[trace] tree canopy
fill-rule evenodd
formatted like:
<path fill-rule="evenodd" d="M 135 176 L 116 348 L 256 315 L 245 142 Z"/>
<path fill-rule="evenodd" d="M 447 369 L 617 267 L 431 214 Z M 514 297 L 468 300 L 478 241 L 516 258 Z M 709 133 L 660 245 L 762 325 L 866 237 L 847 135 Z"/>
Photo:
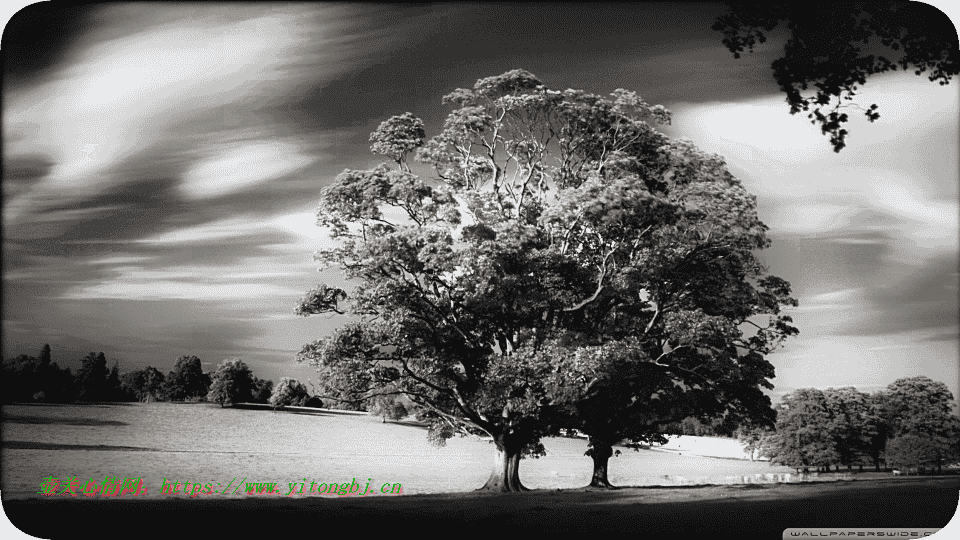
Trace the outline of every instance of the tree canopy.
<path fill-rule="evenodd" d="M 24 402 L 35 401 L 58 402 L 72 402 L 76 397 L 78 392 L 74 375 L 69 368 L 60 368 L 56 362 L 52 362 L 51 348 L 47 343 L 41 349 L 39 357 L 20 355 L 14 358 L 4 359 L 2 363 L 3 379 L 3 402 Z"/>
<path fill-rule="evenodd" d="M 169 373 L 165 380 L 167 398 L 171 400 L 183 400 L 191 398 L 202 397 L 207 394 L 210 382 L 209 377 L 203 372 L 200 359 L 194 356 L 179 356 L 176 361 L 173 370 Z"/>
<path fill-rule="evenodd" d="M 821 391 L 811 388 L 798 390 L 785 397 L 777 411 L 776 433 L 742 433 L 740 439 L 758 449 L 762 442 L 762 451 L 772 462 L 795 467 L 827 467 L 836 463 L 852 466 L 870 457 L 879 471 L 882 459 L 889 465 L 908 467 L 942 466 L 960 461 L 960 418 L 952 414 L 953 396 L 943 383 L 933 381 L 925 376 L 897 379 L 885 389 L 873 394 L 865 394 L 851 387 Z"/>
<path fill-rule="evenodd" d="M 831 417 L 826 396 L 818 389 L 809 388 L 797 390 L 783 398 L 777 409 L 776 435 L 766 448 L 766 454 L 773 463 L 806 470 L 810 467 L 826 467 L 839 461 L 840 455 L 834 445 L 834 440 L 831 433 Z"/>
<path fill-rule="evenodd" d="M 286 406 L 302 406 L 310 396 L 307 387 L 302 383 L 293 378 L 283 376 L 269 400 L 269 404 L 276 408 Z"/>
<path fill-rule="evenodd" d="M 77 381 L 79 389 L 78 395 L 79 401 L 97 401 L 106 400 L 108 392 L 107 379 L 109 374 L 104 353 L 98 353 L 90 352 L 82 361 L 81 366 L 77 374 Z"/>
<path fill-rule="evenodd" d="M 317 367 L 325 386 L 340 390 L 334 399 L 362 401 L 396 393 L 407 396 L 431 422 L 430 439 L 440 442 L 457 432 L 490 434 L 500 458 L 485 488 L 510 491 L 523 490 L 517 472 L 521 455 L 541 455 L 540 438 L 578 422 L 604 436 L 641 436 L 660 420 L 682 419 L 692 411 L 760 416 L 770 403 L 760 391 L 774 371 L 763 356 L 797 331 L 780 308 L 796 304 L 785 281 L 767 274 L 752 252 L 770 245 L 753 198 L 727 169 L 722 157 L 702 152 L 688 140 L 671 140 L 653 127 L 670 121 L 669 110 L 648 104 L 633 92 L 618 88 L 608 98 L 578 90 L 552 91 L 525 70 L 513 70 L 448 94 L 442 101 L 453 107 L 440 133 L 424 141 L 419 121 L 409 113 L 388 119 L 371 137 L 374 151 L 388 156 L 398 168 L 383 164 L 371 170 L 346 170 L 322 191 L 317 220 L 339 244 L 314 255 L 322 265 L 339 267 L 347 281 L 360 284 L 353 292 L 323 284 L 308 293 L 296 308 L 298 314 L 334 313 L 352 317 L 327 337 L 304 346 L 297 358 Z M 431 167 L 434 175 L 426 180 L 413 173 L 404 156 L 416 148 L 416 160 Z"/>
<path fill-rule="evenodd" d="M 248 366 L 239 358 L 224 359 L 217 367 L 211 377 L 211 383 L 206 397 L 207 401 L 218 403 L 222 406 L 226 403 L 232 404 L 250 402 L 253 396 L 254 384 L 252 373 Z"/>
<path fill-rule="evenodd" d="M 718 18 L 712 28 L 723 33 L 722 43 L 738 58 L 745 51 L 752 53 L 755 45 L 766 42 L 768 34 L 785 22 L 789 35 L 781 56 L 772 65 L 775 80 L 786 96 L 791 114 L 807 111 L 812 123 L 819 124 L 823 133 L 828 135 L 836 153 L 845 146 L 847 131 L 842 125 L 850 119 L 845 111 L 853 106 L 861 109 L 871 123 L 880 117 L 877 103 L 865 109 L 850 103 L 869 76 L 889 71 L 914 69 L 916 75 L 927 73 L 930 81 L 945 85 L 960 72 L 960 56 L 956 30 L 949 18 L 936 8 L 922 2 L 885 1 L 825 4 L 741 2 L 729 3 L 728 12 Z M 814 95 L 804 94 L 811 86 L 815 89 Z"/>
<path fill-rule="evenodd" d="M 255 403 L 268 403 L 273 391 L 273 382 L 270 380 L 263 380 L 253 375 L 252 392 L 251 401 Z"/>
<path fill-rule="evenodd" d="M 887 459 L 906 465 L 915 466 L 934 465 L 941 469 L 943 465 L 960 461 L 960 419 L 951 412 L 955 398 L 944 383 L 936 382 L 925 376 L 898 379 L 883 392 L 881 414 L 890 437 L 886 449 Z M 912 447 L 907 441 L 921 439 L 925 442 L 922 447 Z"/>
<path fill-rule="evenodd" d="M 145 402 L 154 401 L 161 401 L 164 397 L 164 383 L 165 377 L 162 372 L 150 366 L 148 366 L 142 369 L 127 373 L 121 376 L 121 386 L 126 393 L 132 396 L 139 401 Z"/>

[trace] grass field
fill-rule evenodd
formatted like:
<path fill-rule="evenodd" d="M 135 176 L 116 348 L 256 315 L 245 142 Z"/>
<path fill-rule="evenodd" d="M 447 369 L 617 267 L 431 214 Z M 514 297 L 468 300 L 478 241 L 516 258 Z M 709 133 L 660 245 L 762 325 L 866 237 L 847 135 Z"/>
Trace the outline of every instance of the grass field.
<path fill-rule="evenodd" d="M 752 538 L 779 538 L 788 527 L 944 527 L 957 512 L 960 477 L 890 477 L 890 473 L 856 472 L 846 481 L 773 484 L 690 485 L 698 479 L 794 471 L 760 462 L 693 456 L 688 449 L 731 443 L 679 439 L 675 450 L 627 450 L 610 461 L 610 480 L 622 488 L 608 492 L 585 489 L 591 470 L 585 439 L 555 438 L 544 440 L 548 456 L 521 462 L 521 479 L 533 492 L 497 495 L 475 492 L 489 474 L 493 447 L 483 440 L 455 439 L 442 449 L 427 447 L 422 426 L 386 423 L 370 416 L 221 410 L 217 407 L 153 404 L 147 407 L 4 407 L 3 505 L 8 518 L 24 532 L 42 538 L 59 538 L 81 531 L 125 532 L 146 538 L 162 535 L 264 536 L 362 534 L 430 535 L 448 531 L 482 531 L 499 535 L 519 531 L 558 532 L 620 532 L 637 536 L 664 535 L 701 538 L 708 533 L 738 534 Z M 404 483 L 403 495 L 366 497 L 308 496 L 163 496 L 158 493 L 160 474 L 206 480 L 246 473 L 283 483 L 301 478 L 347 480 L 369 474 L 376 480 Z M 57 497 L 52 499 L 35 494 L 40 477 L 54 473 L 98 476 L 111 471 L 141 472 L 149 479 L 150 496 L 114 499 Z"/>
<path fill-rule="evenodd" d="M 65 537 L 65 527 L 72 531 L 125 531 L 140 537 L 152 537 L 158 529 L 165 534 L 226 538 L 234 534 L 247 538 L 296 535 L 310 537 L 371 534 L 388 537 L 430 536 L 468 533 L 509 537 L 522 532 L 555 533 L 627 533 L 632 538 L 647 538 L 653 535 L 687 538 L 706 538 L 721 534 L 739 538 L 782 538 L 783 529 L 797 527 L 945 527 L 957 511 L 960 479 L 916 478 L 905 481 L 845 482 L 762 485 L 628 488 L 601 492 L 584 489 L 543 491 L 497 495 L 471 492 L 389 497 L 300 498 L 195 500 L 92 500 L 88 501 L 23 499 L 3 502 L 8 518 L 26 533 L 43 538 Z"/>

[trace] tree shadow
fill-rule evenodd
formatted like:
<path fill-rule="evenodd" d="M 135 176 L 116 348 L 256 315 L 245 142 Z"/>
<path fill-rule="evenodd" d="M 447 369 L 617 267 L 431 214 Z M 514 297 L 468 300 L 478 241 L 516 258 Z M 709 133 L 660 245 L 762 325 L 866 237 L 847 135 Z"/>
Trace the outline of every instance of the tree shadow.
<path fill-rule="evenodd" d="M 92 418 L 60 418 L 25 415 L 3 415 L 3 422 L 22 424 L 49 425 L 51 424 L 60 425 L 91 426 L 125 426 L 129 425 L 128 423 L 114 420 L 104 420 Z"/>

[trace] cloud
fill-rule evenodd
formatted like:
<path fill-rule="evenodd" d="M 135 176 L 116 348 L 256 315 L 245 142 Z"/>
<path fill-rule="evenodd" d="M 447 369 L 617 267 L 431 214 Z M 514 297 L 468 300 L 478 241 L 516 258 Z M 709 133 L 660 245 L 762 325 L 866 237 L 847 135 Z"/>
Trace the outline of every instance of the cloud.
<path fill-rule="evenodd" d="M 233 143 L 211 152 L 211 156 L 196 163 L 188 170 L 180 187 L 182 192 L 190 199 L 204 199 L 216 197 L 235 192 L 256 184 L 280 178 L 310 164 L 312 159 L 303 153 L 297 144 L 291 142 L 273 141 L 254 141 Z"/>
<path fill-rule="evenodd" d="M 170 245 L 202 242 L 247 236 L 256 232 L 265 230 L 265 225 L 253 217 L 235 217 L 186 228 L 174 229 L 154 236 L 142 238 L 132 241 L 136 243 L 162 245 Z"/>
<path fill-rule="evenodd" d="M 138 266 L 117 266 L 110 269 L 112 276 L 99 283 L 88 283 L 66 292 L 60 297 L 66 299 L 84 299 L 101 298 L 143 300 L 183 299 L 188 300 L 220 301 L 242 299 L 290 297 L 302 294 L 301 290 L 276 284 L 273 280 L 279 276 L 297 275 L 295 272 L 235 272 L 237 268 L 245 269 L 254 266 L 244 261 L 238 264 L 227 266 L 179 266 L 148 269 Z"/>
<path fill-rule="evenodd" d="M 56 164 L 38 188 L 45 190 L 95 191 L 102 189 L 109 179 L 102 174 L 113 163 L 151 140 L 162 124 L 180 119 L 194 110 L 240 99 L 252 89 L 250 81 L 266 77 L 298 37 L 289 30 L 296 14 L 276 12 L 239 21 L 225 20 L 223 9 L 213 11 L 221 17 L 186 18 L 173 22 L 140 29 L 136 33 L 102 41 L 77 52 L 72 63 L 46 83 L 10 96 L 5 111 L 5 138 L 15 134 L 20 135 L 5 153 L 17 154 L 25 150 L 42 150 L 54 157 Z M 22 206 L 13 203 L 14 216 Z"/>
<path fill-rule="evenodd" d="M 850 307 L 856 304 L 856 301 L 861 298 L 863 293 L 865 292 L 863 288 L 851 288 L 847 289 L 839 290 L 804 297 L 803 302 L 799 308 L 792 308 L 792 311 L 832 309 Z"/>
<path fill-rule="evenodd" d="M 289 100 L 304 86 L 318 85 L 353 67 L 363 51 L 343 48 L 354 36 L 349 33 L 351 9 L 345 7 L 289 4 L 273 6 L 210 4 L 175 10 L 160 5 L 104 7 L 72 53 L 53 73 L 35 84 L 4 93 L 4 162 L 18 160 L 24 179 L 8 190 L 4 205 L 5 226 L 25 222 L 53 207 L 75 207 L 122 184 L 141 181 L 146 174 L 178 185 L 177 195 L 189 201 L 204 201 L 229 195 L 289 175 L 315 162 L 334 136 L 317 129 L 304 133 L 285 116 Z"/>
<path fill-rule="evenodd" d="M 136 256 L 114 256 L 86 261 L 86 264 L 91 265 L 107 265 L 126 264 L 146 261 L 151 259 L 150 257 Z"/>
<path fill-rule="evenodd" d="M 123 275 L 108 283 L 86 286 L 64 294 L 63 299 L 93 299 L 166 300 L 174 299 L 191 300 L 214 300 L 219 301 L 233 299 L 269 298 L 281 295 L 294 295 L 302 293 L 295 289 L 268 284 L 238 283 L 200 283 L 150 279 L 145 281 L 134 276 Z"/>

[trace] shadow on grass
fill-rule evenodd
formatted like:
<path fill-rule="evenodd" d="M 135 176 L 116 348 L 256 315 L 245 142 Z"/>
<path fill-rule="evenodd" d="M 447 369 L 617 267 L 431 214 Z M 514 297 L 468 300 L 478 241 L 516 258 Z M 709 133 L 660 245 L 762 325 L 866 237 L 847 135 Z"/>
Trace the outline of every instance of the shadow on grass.
<path fill-rule="evenodd" d="M 3 422 L 25 424 L 49 425 L 50 424 L 84 426 L 126 426 L 130 424 L 125 422 L 110 420 L 104 420 L 93 418 L 61 418 L 42 416 L 20 415 L 3 415 Z"/>
<path fill-rule="evenodd" d="M 539 490 L 516 494 L 466 493 L 328 498 L 270 498 L 251 496 L 242 498 L 190 497 L 55 499 L 40 498 L 4 500 L 3 507 L 10 521 L 25 533 L 44 538 L 57 537 L 64 523 L 109 523 L 118 530 L 141 530 L 144 524 L 167 523 L 203 516 L 202 520 L 192 519 L 192 534 L 275 535 L 279 523 L 286 530 L 349 531 L 364 532 L 450 530 L 489 530 L 537 533 L 611 532 L 703 538 L 731 534 L 753 538 L 781 538 L 784 529 L 794 527 L 919 527 L 944 528 L 957 511 L 960 481 L 953 479 L 920 479 L 909 482 L 829 483 L 759 486 L 694 486 L 623 488 L 616 490 Z"/>
<path fill-rule="evenodd" d="M 48 450 L 83 450 L 106 451 L 162 451 L 157 449 L 140 447 L 101 445 L 86 445 L 47 443 L 24 441 L 2 441 L 2 448 L 7 449 L 25 449 Z"/>

